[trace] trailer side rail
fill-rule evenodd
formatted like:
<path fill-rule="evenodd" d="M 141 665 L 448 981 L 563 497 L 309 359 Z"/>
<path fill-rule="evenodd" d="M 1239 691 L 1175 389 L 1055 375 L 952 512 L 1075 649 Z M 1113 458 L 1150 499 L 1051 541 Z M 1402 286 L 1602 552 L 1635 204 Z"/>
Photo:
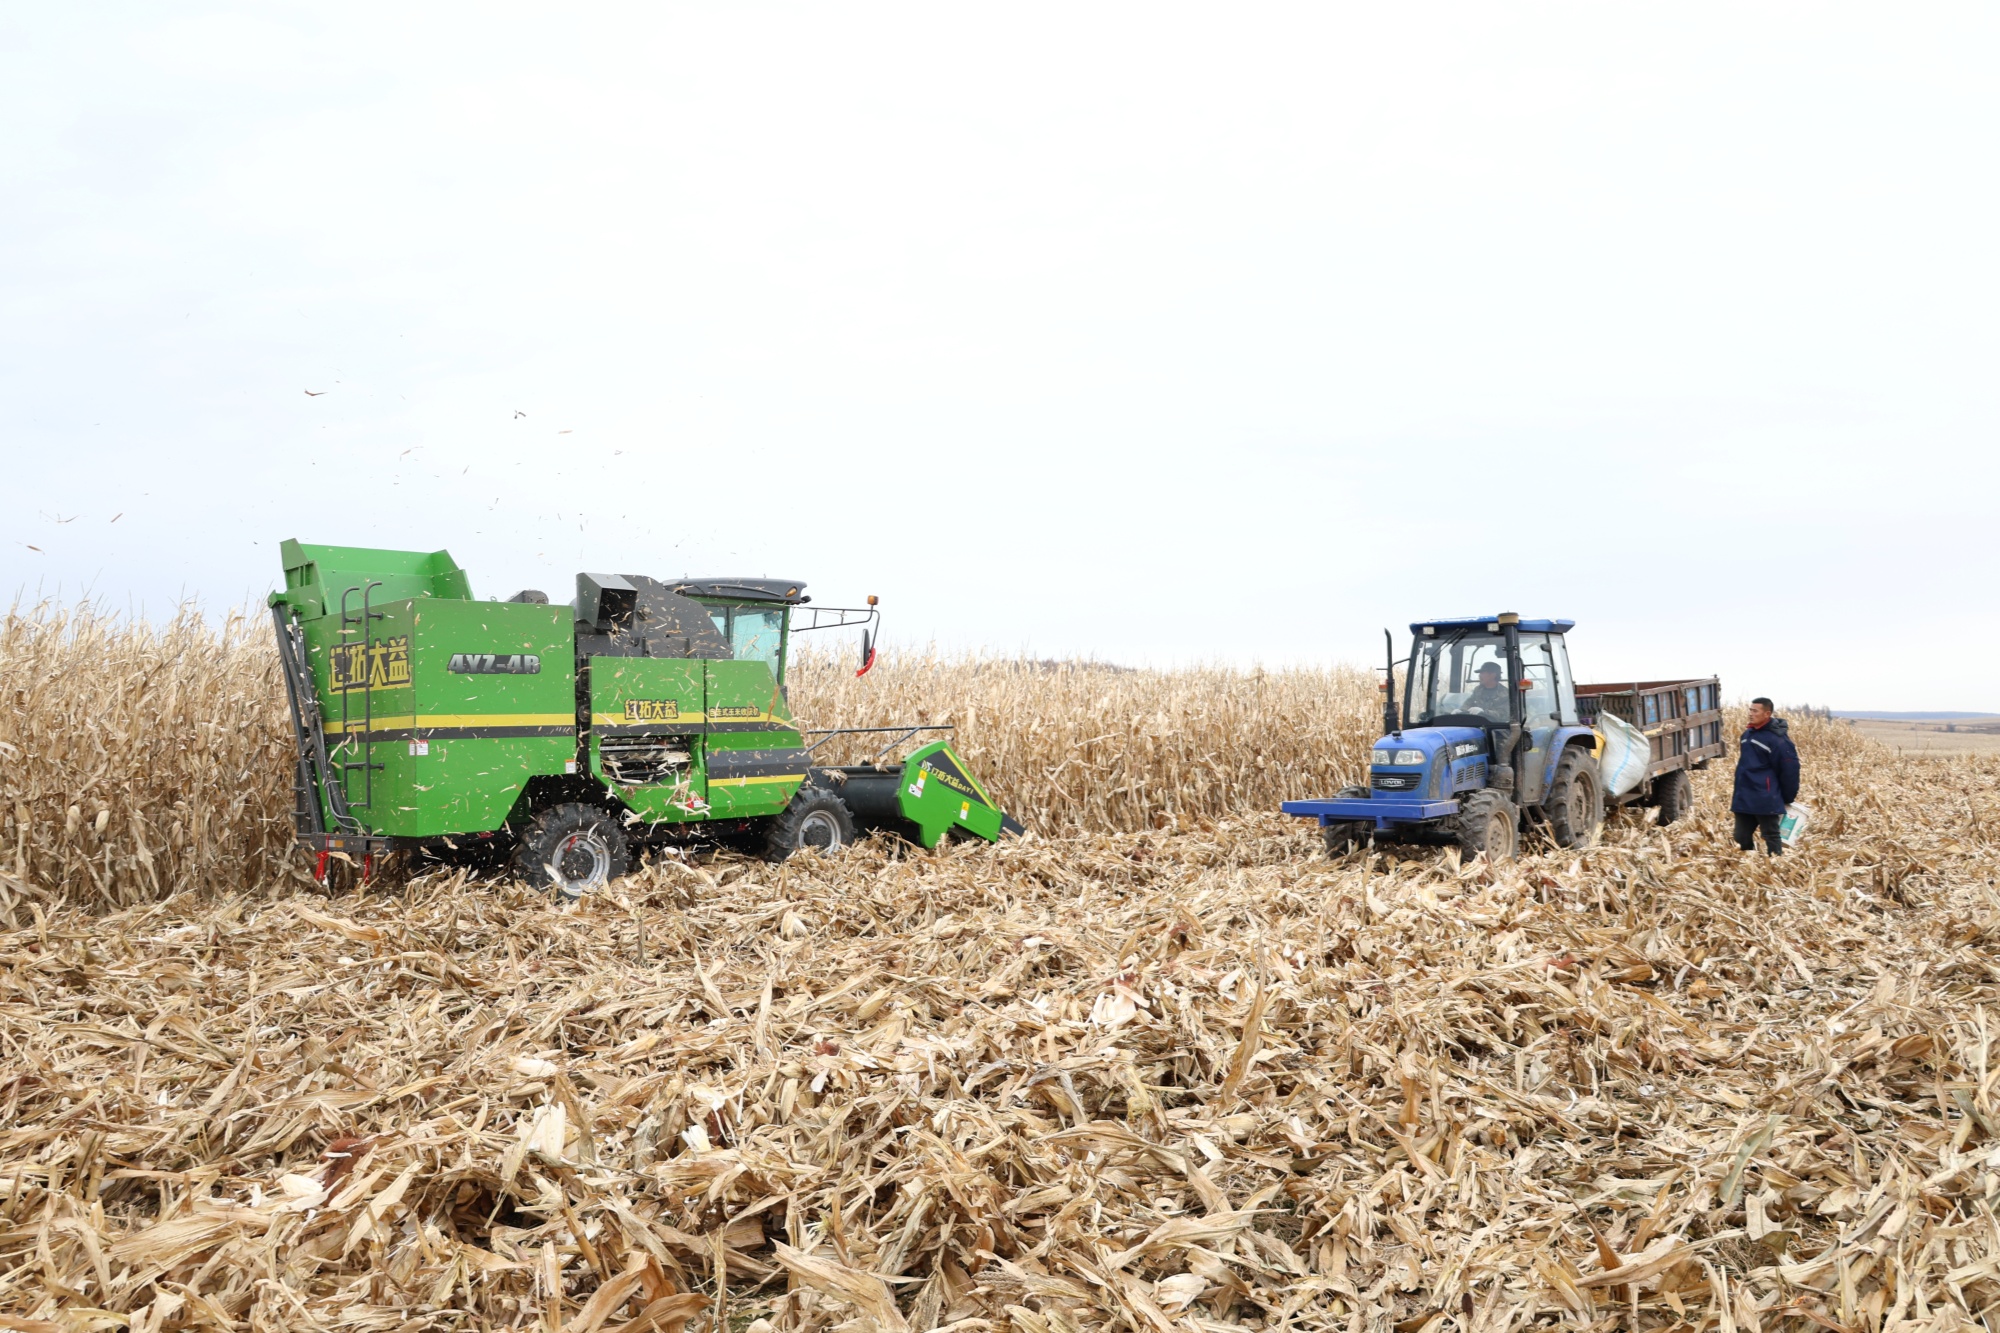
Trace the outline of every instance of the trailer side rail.
<path fill-rule="evenodd" d="M 1647 779 L 1677 769 L 1698 767 L 1725 752 L 1719 678 L 1712 678 L 1577 685 L 1576 691 L 1579 720 L 1594 727 L 1600 715 L 1608 711 L 1647 735 L 1652 747 Z"/>

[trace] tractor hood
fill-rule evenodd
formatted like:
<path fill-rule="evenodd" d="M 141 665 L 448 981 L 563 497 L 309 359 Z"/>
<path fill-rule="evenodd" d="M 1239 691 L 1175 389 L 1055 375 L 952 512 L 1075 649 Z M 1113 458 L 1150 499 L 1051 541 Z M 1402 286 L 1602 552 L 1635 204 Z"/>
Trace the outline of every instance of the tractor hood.
<path fill-rule="evenodd" d="M 1486 753 L 1488 746 L 1487 736 L 1483 728 L 1446 726 L 1442 727 L 1409 729 L 1380 739 L 1375 743 L 1370 758 L 1371 766 L 1422 772 L 1440 751 L 1449 750 L 1454 758 Z M 1422 760 L 1413 760 L 1407 757 L 1411 751 L 1421 753 Z M 1405 756 L 1399 764 L 1397 759 L 1399 753 Z"/>

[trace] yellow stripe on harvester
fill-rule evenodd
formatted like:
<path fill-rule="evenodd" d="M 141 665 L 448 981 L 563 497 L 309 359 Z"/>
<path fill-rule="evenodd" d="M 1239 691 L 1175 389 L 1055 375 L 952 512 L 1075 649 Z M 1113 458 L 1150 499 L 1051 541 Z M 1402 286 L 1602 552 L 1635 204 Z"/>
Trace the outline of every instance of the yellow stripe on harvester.
<path fill-rule="evenodd" d="M 708 783 L 711 789 L 718 787 L 733 786 L 741 787 L 750 785 L 801 782 L 807 777 L 805 773 L 757 776 L 709 778 Z"/>
<path fill-rule="evenodd" d="M 351 716 L 344 728 L 338 720 L 327 720 L 326 730 L 333 733 L 345 731 L 358 732 L 372 728 L 377 730 L 413 728 L 417 729 L 438 728 L 550 726 L 574 726 L 574 716 L 568 713 L 542 714 L 474 714 L 410 716 L 398 713 L 378 713 L 370 724 Z"/>
<path fill-rule="evenodd" d="M 670 728 L 685 724 L 697 724 L 711 721 L 726 723 L 782 723 L 789 727 L 793 725 L 792 719 L 767 712 L 755 713 L 706 713 L 699 711 L 679 712 L 672 718 L 657 721 L 637 722 L 621 713 L 592 713 L 592 724 L 598 726 L 615 726 L 642 725 L 661 728 Z"/>

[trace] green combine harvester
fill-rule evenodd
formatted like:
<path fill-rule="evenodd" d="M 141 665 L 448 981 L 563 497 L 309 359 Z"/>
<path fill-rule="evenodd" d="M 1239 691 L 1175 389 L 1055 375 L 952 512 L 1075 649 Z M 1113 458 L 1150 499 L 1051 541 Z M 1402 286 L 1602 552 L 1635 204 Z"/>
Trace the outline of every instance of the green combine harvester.
<path fill-rule="evenodd" d="M 787 704 L 784 674 L 792 635 L 814 629 L 861 628 L 863 675 L 873 664 L 879 613 L 872 595 L 865 608 L 812 608 L 800 582 L 759 579 L 654 579 L 637 575 L 579 574 L 574 605 L 551 605 L 543 592 L 523 591 L 504 601 L 475 601 L 467 576 L 444 550 L 428 553 L 299 544 L 282 544 L 286 587 L 269 597 L 296 736 L 295 824 L 323 879 L 331 856 L 357 862 L 365 877 L 386 853 L 412 851 L 450 863 L 512 867 L 524 880 L 578 897 L 631 870 L 642 848 L 701 839 L 752 848 L 777 861 L 806 846 L 833 852 L 865 829 L 889 830 L 927 848 L 954 834 L 992 841 L 1021 831 L 943 739 L 923 744 L 900 763 L 819 767 L 812 753 L 837 737 L 865 732 L 888 737 L 876 757 L 937 726 L 800 731 Z"/>

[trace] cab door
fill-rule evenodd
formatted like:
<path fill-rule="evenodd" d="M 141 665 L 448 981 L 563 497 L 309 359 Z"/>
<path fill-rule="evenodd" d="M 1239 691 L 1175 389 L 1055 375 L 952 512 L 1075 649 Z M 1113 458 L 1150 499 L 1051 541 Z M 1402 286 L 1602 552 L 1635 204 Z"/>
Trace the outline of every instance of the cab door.
<path fill-rule="evenodd" d="M 1520 645 L 1526 730 L 1531 744 L 1523 761 L 1523 771 L 1517 774 L 1517 792 L 1534 795 L 1529 804 L 1539 804 L 1545 795 L 1550 772 L 1548 764 L 1551 743 L 1562 726 L 1562 686 L 1567 676 L 1566 664 L 1549 634 L 1521 634 Z M 1574 716 L 1573 691 L 1568 706 L 1570 717 Z"/>
<path fill-rule="evenodd" d="M 715 818 L 758 817 L 782 812 L 807 776 L 810 764 L 782 687 L 789 609 L 780 603 L 714 602 L 706 604 L 717 629 L 729 644 L 731 659 L 706 661 L 707 731 L 704 743 L 709 798 Z"/>
<path fill-rule="evenodd" d="M 1556 688 L 1557 710 L 1562 726 L 1578 726 L 1575 683 L 1567 654 L 1565 636 L 1558 634 L 1548 636 L 1556 672 Z"/>

